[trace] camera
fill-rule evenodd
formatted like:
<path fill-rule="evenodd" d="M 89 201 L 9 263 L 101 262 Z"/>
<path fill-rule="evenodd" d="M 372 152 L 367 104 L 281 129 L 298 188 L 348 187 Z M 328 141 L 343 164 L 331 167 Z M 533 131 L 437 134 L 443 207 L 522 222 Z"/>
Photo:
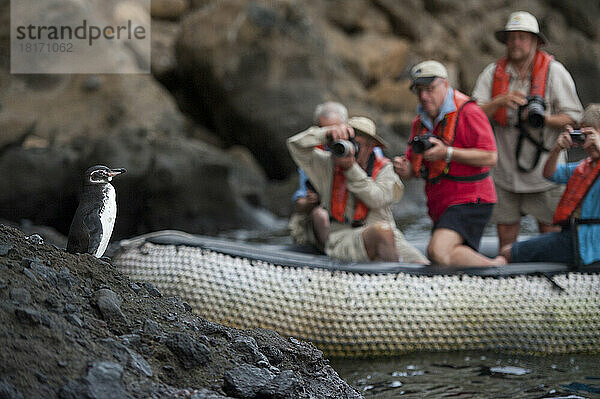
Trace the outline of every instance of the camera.
<path fill-rule="evenodd" d="M 413 150 L 416 154 L 420 154 L 424 152 L 433 147 L 433 143 L 429 142 L 429 138 L 436 137 L 430 133 L 424 133 L 426 134 L 416 136 L 411 140 L 409 144 L 411 145 Z"/>
<path fill-rule="evenodd" d="M 544 127 L 545 123 L 545 119 L 544 112 L 546 108 L 545 102 L 543 98 L 539 96 L 527 96 L 527 104 L 519 108 L 521 113 L 523 109 L 527 108 L 528 112 L 527 119 L 530 126 L 534 128 L 540 128 Z"/>
<path fill-rule="evenodd" d="M 569 133 L 569 134 L 573 143 L 576 144 L 581 144 L 585 142 L 586 137 L 587 136 L 580 131 L 582 130 L 574 130 Z"/>
<path fill-rule="evenodd" d="M 340 140 L 332 142 L 328 146 L 330 151 L 334 156 L 339 157 L 345 157 L 349 155 L 353 150 L 355 156 L 358 154 L 360 146 L 352 139 L 349 140 Z"/>

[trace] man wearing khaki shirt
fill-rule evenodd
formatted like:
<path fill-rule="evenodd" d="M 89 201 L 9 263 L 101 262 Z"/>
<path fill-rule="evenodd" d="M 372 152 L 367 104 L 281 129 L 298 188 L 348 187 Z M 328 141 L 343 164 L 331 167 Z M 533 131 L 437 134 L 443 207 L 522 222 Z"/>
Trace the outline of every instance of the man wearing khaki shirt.
<path fill-rule="evenodd" d="M 497 225 L 500 247 L 514 242 L 519 234 L 521 216 L 529 214 L 535 217 L 541 233 L 555 231 L 552 221 L 553 214 L 563 189 L 543 178 L 542 169 L 551 147 L 564 127 L 581 119 L 582 106 L 578 98 L 573 80 L 564 66 L 540 49 L 546 42 L 535 17 L 527 12 L 520 11 L 511 14 L 504 29 L 496 32 L 496 38 L 506 45 L 506 57 L 488 65 L 478 78 L 472 95 L 490 119 L 496 138 L 498 153 L 498 163 L 493 173 L 498 199 L 492 218 Z"/>
<path fill-rule="evenodd" d="M 288 139 L 287 144 L 291 155 L 297 165 L 303 169 L 320 197 L 322 205 L 329 213 L 331 220 L 330 231 L 325 247 L 325 253 L 329 256 L 344 260 L 355 261 L 379 260 L 384 261 L 398 261 L 412 263 L 429 263 L 426 257 L 408 243 L 401 232 L 397 229 L 390 206 L 401 198 L 404 189 L 389 160 L 375 154 L 373 150 L 376 146 L 385 147 L 386 143 L 376 132 L 375 123 L 364 117 L 355 117 L 349 119 L 347 124 L 319 128 L 315 126 Z M 316 148 L 317 146 L 330 145 L 338 140 L 354 140 L 358 147 L 350 146 L 348 153 L 342 156 L 334 156 L 331 151 Z"/>

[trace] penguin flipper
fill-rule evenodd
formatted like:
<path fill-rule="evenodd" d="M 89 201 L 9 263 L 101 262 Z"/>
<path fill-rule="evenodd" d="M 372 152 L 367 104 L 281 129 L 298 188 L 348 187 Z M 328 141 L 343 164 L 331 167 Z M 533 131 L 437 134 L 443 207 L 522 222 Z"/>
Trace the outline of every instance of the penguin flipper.
<path fill-rule="evenodd" d="M 102 225 L 99 214 L 92 214 L 87 218 L 86 223 L 88 227 L 89 231 L 88 239 L 87 252 L 93 255 L 95 255 L 100 245 L 102 237 L 103 230 L 102 229 Z"/>
<path fill-rule="evenodd" d="M 84 220 L 83 221 L 79 212 L 77 212 L 73 220 L 70 228 L 66 250 L 70 253 L 86 253 L 89 243 L 89 229 Z"/>

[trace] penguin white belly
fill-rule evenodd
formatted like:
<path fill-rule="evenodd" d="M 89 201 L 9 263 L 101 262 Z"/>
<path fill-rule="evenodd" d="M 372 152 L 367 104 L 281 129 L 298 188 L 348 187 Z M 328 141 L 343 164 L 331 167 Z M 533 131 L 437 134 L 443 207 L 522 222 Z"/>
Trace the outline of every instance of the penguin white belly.
<path fill-rule="evenodd" d="M 100 217 L 102 228 L 102 234 L 100 243 L 98 249 L 94 255 L 98 258 L 102 257 L 109 243 L 116 218 L 117 207 L 116 204 L 116 194 L 113 186 L 108 183 L 104 192 L 103 206 L 100 211 Z"/>

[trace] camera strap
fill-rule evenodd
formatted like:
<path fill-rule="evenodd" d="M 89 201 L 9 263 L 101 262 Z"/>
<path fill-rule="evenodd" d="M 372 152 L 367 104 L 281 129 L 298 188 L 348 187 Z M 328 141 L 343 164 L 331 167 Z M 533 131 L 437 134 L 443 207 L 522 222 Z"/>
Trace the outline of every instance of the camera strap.
<path fill-rule="evenodd" d="M 539 141 L 534 138 L 531 135 L 523 125 L 520 119 L 516 127 L 519 129 L 519 134 L 517 144 L 515 150 L 515 156 L 519 172 L 524 173 L 528 173 L 534 170 L 538 164 L 541 157 L 542 152 L 549 152 L 549 149 L 545 148 L 543 142 L 543 129 L 541 133 L 541 137 Z M 536 148 L 536 152 L 533 160 L 530 167 L 523 166 L 520 161 L 520 157 L 522 149 L 523 143 L 525 139 L 532 143 Z"/>

